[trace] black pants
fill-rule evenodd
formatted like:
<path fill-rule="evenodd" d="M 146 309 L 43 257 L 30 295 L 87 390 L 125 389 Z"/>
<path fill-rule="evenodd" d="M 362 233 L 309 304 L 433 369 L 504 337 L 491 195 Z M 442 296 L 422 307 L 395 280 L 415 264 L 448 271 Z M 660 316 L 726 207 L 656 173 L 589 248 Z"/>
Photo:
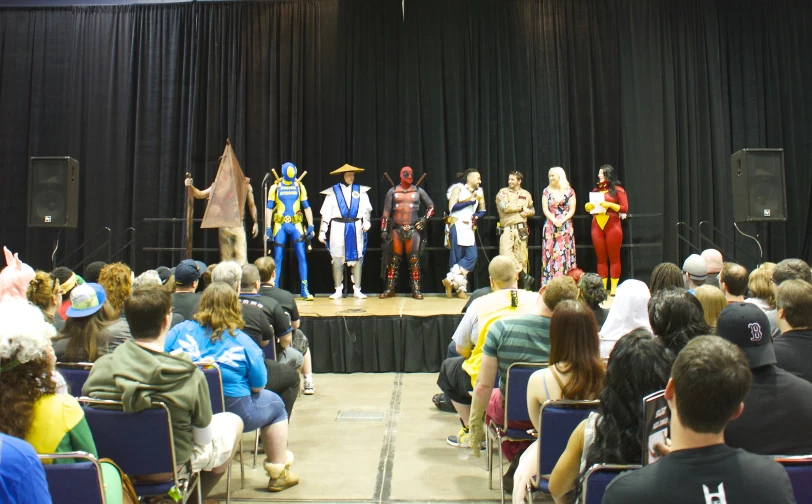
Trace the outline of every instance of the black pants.
<path fill-rule="evenodd" d="M 278 394 L 283 401 L 289 420 L 292 413 L 293 406 L 298 396 L 299 382 L 299 375 L 295 368 L 287 365 L 278 363 L 272 360 L 266 359 L 265 362 L 268 374 L 268 379 L 265 388 Z"/>
<path fill-rule="evenodd" d="M 444 393 L 446 398 L 461 404 L 471 404 L 472 400 L 470 393 L 473 389 L 471 378 L 462 367 L 465 358 L 461 357 L 447 359 L 442 362 L 437 384 Z"/>

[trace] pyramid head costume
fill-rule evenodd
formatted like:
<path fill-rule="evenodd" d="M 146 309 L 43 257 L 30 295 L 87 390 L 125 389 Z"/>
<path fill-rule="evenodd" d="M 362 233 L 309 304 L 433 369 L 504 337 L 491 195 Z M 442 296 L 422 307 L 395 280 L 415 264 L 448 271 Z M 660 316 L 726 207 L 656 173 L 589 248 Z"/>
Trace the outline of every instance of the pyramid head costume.
<path fill-rule="evenodd" d="M 258 227 L 255 202 L 249 178 L 245 177 L 228 139 L 214 180 L 209 188 L 201 191 L 193 186 L 193 182 L 188 173 L 185 183 L 187 187 L 187 256 L 191 257 L 191 198 L 200 199 L 209 198 L 201 228 L 217 228 L 221 255 L 221 261 L 234 261 L 241 265 L 247 264 L 247 245 L 244 224 L 244 208 L 247 201 L 250 214 L 254 222 L 252 229 L 252 237 L 258 236 Z"/>

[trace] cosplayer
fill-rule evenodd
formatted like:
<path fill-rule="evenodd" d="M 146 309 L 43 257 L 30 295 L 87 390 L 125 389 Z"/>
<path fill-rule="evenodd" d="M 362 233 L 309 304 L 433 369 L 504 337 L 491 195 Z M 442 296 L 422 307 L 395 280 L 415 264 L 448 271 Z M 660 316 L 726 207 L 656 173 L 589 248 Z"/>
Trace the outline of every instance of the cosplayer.
<path fill-rule="evenodd" d="M 497 193 L 496 204 L 500 220 L 499 228 L 501 232 L 499 244 L 499 254 L 512 258 L 517 268 L 521 270 L 519 283 L 522 287 L 527 283 L 526 274 L 528 267 L 528 253 L 527 248 L 528 244 L 529 230 L 527 223 L 528 218 L 536 215 L 531 194 L 522 188 L 523 176 L 521 172 L 514 171 L 509 173 L 508 187 L 503 188 Z"/>
<path fill-rule="evenodd" d="M 593 244 L 598 262 L 597 269 L 605 288 L 607 284 L 607 277 L 611 277 L 611 295 L 615 295 L 621 272 L 620 253 L 622 237 L 621 219 L 625 219 L 628 208 L 627 194 L 616 177 L 615 170 L 611 165 L 603 165 L 598 172 L 598 185 L 593 189 L 593 193 L 602 193 L 603 200 L 598 203 L 601 208 L 597 208 L 595 204 L 591 202 L 586 203 L 585 210 L 594 214 L 592 224 L 591 232 Z"/>
<path fill-rule="evenodd" d="M 319 242 L 326 244 L 332 257 L 332 268 L 335 292 L 330 299 L 340 299 L 343 294 L 344 265 L 351 266 L 354 297 L 362 299 L 368 297 L 361 292 L 362 265 L 367 239 L 366 233 L 370 227 L 371 204 L 367 193 L 371 187 L 354 184 L 355 173 L 363 172 L 363 169 L 346 164 L 340 168 L 329 173 L 333 175 L 341 175 L 344 180 L 321 192 L 325 197 L 320 213 L 322 218 L 318 238 Z M 328 227 L 331 231 L 327 242 Z"/>
<path fill-rule="evenodd" d="M 300 180 L 306 175 L 305 171 L 297 180 L 297 168 L 291 161 L 282 165 L 282 174 L 281 178 L 273 171 L 276 180 L 269 190 L 265 213 L 266 231 L 266 238 L 271 241 L 274 248 L 273 254 L 277 273 L 277 286 L 280 287 L 283 268 L 284 247 L 288 240 L 292 241 L 298 263 L 301 285 L 300 293 L 303 300 L 310 301 L 314 299 L 308 288 L 308 271 L 306 259 L 306 252 L 310 241 L 314 236 L 313 214 L 308 199 L 306 189 Z M 307 228 L 303 228 L 303 223 L 306 218 Z"/>
<path fill-rule="evenodd" d="M 562 167 L 552 167 L 548 173 L 549 185 L 544 189 L 542 197 L 542 207 L 546 220 L 543 228 L 542 249 L 542 263 L 541 282 L 542 288 L 555 277 L 568 274 L 576 265 L 576 251 L 572 218 L 576 209 L 576 196 L 567 179 L 566 174 Z"/>
<path fill-rule="evenodd" d="M 413 169 L 405 165 L 400 172 L 400 184 L 396 186 L 390 179 L 393 186 L 387 193 L 383 209 L 381 237 L 384 251 L 382 266 L 382 275 L 385 279 L 385 288 L 379 297 L 384 298 L 394 297 L 399 271 L 399 264 L 404 254 L 408 257 L 412 297 L 416 299 L 424 299 L 420 289 L 420 256 L 425 243 L 425 228 L 427 221 L 434 213 L 434 204 L 426 192 L 418 186 L 425 177 L 425 172 L 417 184 L 413 184 Z M 425 215 L 421 218 L 419 210 L 421 201 L 427 208 Z"/>
<path fill-rule="evenodd" d="M 448 297 L 452 296 L 452 290 L 456 290 L 458 298 L 467 299 L 467 274 L 474 268 L 477 258 L 475 239 L 476 220 L 485 214 L 485 206 L 484 193 L 480 187 L 481 183 L 480 173 L 475 169 L 469 169 L 459 175 L 461 182 L 451 185 L 447 191 L 448 205 L 450 214 L 446 219 L 446 246 L 450 248 L 450 256 L 449 261 L 450 271 L 442 282 Z"/>
<path fill-rule="evenodd" d="M 192 178 L 187 176 L 184 182 L 185 186 L 190 189 L 190 194 L 196 199 L 209 199 L 201 228 L 217 228 L 221 261 L 234 261 L 241 265 L 247 264 L 247 245 L 244 224 L 244 208 L 247 201 L 250 214 L 253 220 L 252 237 L 256 238 L 258 234 L 257 212 L 250 180 L 244 176 L 228 139 L 226 145 L 214 182 L 206 189 L 201 191 L 194 187 Z M 191 212 L 188 217 L 191 223 Z"/>

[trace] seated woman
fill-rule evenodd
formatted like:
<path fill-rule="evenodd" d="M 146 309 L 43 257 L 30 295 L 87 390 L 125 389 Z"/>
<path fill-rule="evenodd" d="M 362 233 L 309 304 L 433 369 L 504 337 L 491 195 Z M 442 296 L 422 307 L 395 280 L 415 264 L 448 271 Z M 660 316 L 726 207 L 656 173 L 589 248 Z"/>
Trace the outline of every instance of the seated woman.
<path fill-rule="evenodd" d="M 704 334 L 715 334 L 718 316 L 727 305 L 727 300 L 723 292 L 717 287 L 706 284 L 698 287 L 694 291 L 694 295 L 699 302 L 703 309 L 704 319 L 711 331 Z"/>
<path fill-rule="evenodd" d="M 667 348 L 672 359 L 676 359 L 677 355 L 692 337 L 710 334 L 710 326 L 705 322 L 703 307 L 695 296 L 683 288 L 663 290 L 654 295 L 651 299 L 648 312 L 650 325 L 657 340 Z"/>
<path fill-rule="evenodd" d="M 527 407 L 534 427 L 538 432 L 540 428 L 538 423 L 541 406 L 548 400 L 566 399 L 577 400 L 597 399 L 602 389 L 605 372 L 605 366 L 600 356 L 596 322 L 589 309 L 582 303 L 575 301 L 565 301 L 557 306 L 551 321 L 549 367 L 535 372 L 530 377 L 527 389 Z M 520 480 L 518 470 L 514 477 L 514 488 L 524 489 L 532 476 L 538 473 L 539 466 L 538 441 L 534 441 L 527 449 L 528 456 L 520 458 L 525 465 L 522 469 Z M 605 291 L 600 277 L 596 276 L 600 289 Z"/>
<path fill-rule="evenodd" d="M 607 292 L 600 277 L 594 273 L 587 273 L 582 276 L 578 282 L 579 298 L 585 302 L 593 312 L 597 323 L 597 327 L 600 328 L 606 320 L 608 314 L 608 310 L 601 307 L 601 303 L 607 299 Z"/>
<path fill-rule="evenodd" d="M 612 350 L 607 368 L 604 387 L 600 394 L 601 403 L 599 409 L 578 425 L 571 436 L 564 452 L 558 461 L 549 479 L 549 490 L 556 504 L 573 502 L 569 494 L 575 490 L 575 502 L 580 493 L 580 482 L 586 470 L 595 464 L 603 463 L 626 464 L 640 464 L 642 459 L 643 397 L 665 388 L 669 378 L 671 362 L 664 347 L 653 339 L 648 330 L 640 328 L 634 330 L 620 339 Z M 533 467 L 530 459 L 533 455 L 528 449 L 523 456 L 515 477 L 515 481 L 528 481 L 525 471 Z M 524 503 L 525 492 L 514 491 L 513 503 Z"/>
<path fill-rule="evenodd" d="M 603 358 L 608 357 L 617 340 L 634 329 L 641 327 L 651 330 L 648 314 L 648 303 L 650 299 L 650 293 L 648 287 L 641 281 L 630 279 L 625 281 L 618 287 L 615 299 L 610 309 L 606 320 L 599 331 L 601 354 Z"/>
<path fill-rule="evenodd" d="M 54 326 L 57 331 L 62 329 L 65 325 L 64 320 L 54 316 L 62 303 L 62 295 L 59 281 L 56 277 L 43 271 L 37 270 L 35 276 L 29 283 L 26 293 L 27 300 L 40 309 L 46 321 Z"/>
<path fill-rule="evenodd" d="M 202 294 L 194 320 L 185 321 L 171 329 L 166 339 L 165 348 L 167 352 L 183 351 L 189 353 L 193 361 L 213 360 L 221 367 L 226 410 L 236 414 L 243 420 L 245 433 L 260 429 L 261 441 L 267 457 L 263 465 L 270 478 L 268 489 L 273 492 L 281 491 L 298 484 L 299 477 L 289 469 L 293 461 L 293 454 L 287 450 L 288 424 L 284 403 L 278 395 L 266 389 L 267 375 L 262 350 L 250 337 L 241 330 L 244 324 L 237 294 L 227 283 L 213 282 Z"/>
<path fill-rule="evenodd" d="M 749 276 L 748 283 L 749 296 L 745 301 L 754 304 L 764 311 L 765 313 L 775 309 L 776 294 L 775 290 L 775 286 L 772 281 L 772 277 L 775 270 L 775 263 L 765 263 L 751 272 Z"/>
<path fill-rule="evenodd" d="M 38 309 L 23 301 L 10 300 L 0 303 L 0 405 L 0 431 L 27 440 L 39 454 L 84 451 L 98 457 L 95 445 L 80 405 L 73 396 L 55 393 L 55 385 L 50 378 L 54 369 L 55 359 L 50 339 L 55 333 L 53 326 L 47 323 Z M 121 478 L 116 468 L 103 462 L 102 469 L 105 486 L 106 502 L 111 503 L 131 502 L 122 492 Z M 72 463 L 72 459 L 59 459 L 52 463 Z"/>
<path fill-rule="evenodd" d="M 80 276 L 76 274 L 70 269 L 63 266 L 61 266 L 54 269 L 51 273 L 53 275 L 59 280 L 63 297 L 63 301 L 57 312 L 62 321 L 67 319 L 66 311 L 70 306 L 70 295 L 73 289 L 77 286 L 86 283 Z"/>
<path fill-rule="evenodd" d="M 76 286 L 71 292 L 71 307 L 66 311 L 67 319 L 64 327 L 54 341 L 54 348 L 57 358 L 60 362 L 93 362 L 101 356 L 110 353 L 120 344 L 129 339 L 120 335 L 116 336 L 110 332 L 110 328 L 113 323 L 109 321 L 110 309 L 106 302 L 106 294 L 104 290 L 99 284 L 87 283 Z"/>
<path fill-rule="evenodd" d="M 680 267 L 673 263 L 665 262 L 656 266 L 653 270 L 650 279 L 650 291 L 652 295 L 662 290 L 677 288 L 685 288 L 685 284 L 684 275 Z"/>

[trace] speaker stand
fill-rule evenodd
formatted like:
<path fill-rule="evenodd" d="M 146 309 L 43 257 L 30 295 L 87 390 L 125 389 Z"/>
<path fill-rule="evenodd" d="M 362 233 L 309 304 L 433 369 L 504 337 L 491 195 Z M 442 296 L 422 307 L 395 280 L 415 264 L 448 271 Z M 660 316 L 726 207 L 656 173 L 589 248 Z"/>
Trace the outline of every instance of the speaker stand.
<path fill-rule="evenodd" d="M 737 232 L 744 236 L 753 240 L 757 244 L 759 251 L 759 267 L 763 262 L 763 250 L 760 241 L 755 237 L 751 235 L 745 233 L 739 228 L 738 223 L 734 222 L 734 226 Z"/>
<path fill-rule="evenodd" d="M 59 246 L 60 236 L 64 228 L 59 228 L 54 239 L 54 247 L 51 255 L 52 265 L 52 270 L 56 269 L 57 265 L 56 256 Z"/>

